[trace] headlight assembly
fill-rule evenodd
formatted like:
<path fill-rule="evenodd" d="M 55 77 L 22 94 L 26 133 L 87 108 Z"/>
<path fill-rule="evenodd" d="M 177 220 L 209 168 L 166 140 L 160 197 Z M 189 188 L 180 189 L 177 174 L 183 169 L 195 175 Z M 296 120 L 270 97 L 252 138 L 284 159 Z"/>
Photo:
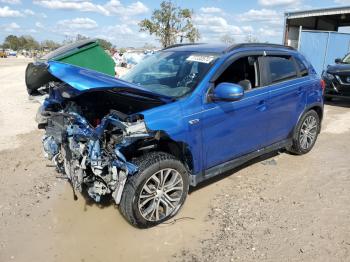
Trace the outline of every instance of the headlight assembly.
<path fill-rule="evenodd" d="M 335 78 L 334 75 L 331 74 L 326 72 L 327 71 L 323 71 L 322 76 L 322 78 L 327 78 L 329 80 L 333 80 Z"/>

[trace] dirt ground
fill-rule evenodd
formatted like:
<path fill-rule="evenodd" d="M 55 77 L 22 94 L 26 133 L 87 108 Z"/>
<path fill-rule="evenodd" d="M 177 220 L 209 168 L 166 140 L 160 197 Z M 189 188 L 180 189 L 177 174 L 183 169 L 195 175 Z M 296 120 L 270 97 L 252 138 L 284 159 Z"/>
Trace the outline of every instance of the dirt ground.
<path fill-rule="evenodd" d="M 337 101 L 326 106 L 322 132 L 312 152 L 303 156 L 295 156 L 284 153 L 265 156 L 203 185 L 191 192 L 184 207 L 176 217 L 168 223 L 151 229 L 143 230 L 135 229 L 126 222 L 114 205 L 97 205 L 81 197 L 74 202 L 71 189 L 67 182 L 57 174 L 49 161 L 44 160 L 41 148 L 41 131 L 35 130 L 34 115 L 39 104 L 27 98 L 24 82 L 24 72 L 27 59 L 0 59 L 0 88 L 2 93 L 0 103 L 0 248 L 0 261 L 187 261 L 350 261 L 350 102 Z"/>

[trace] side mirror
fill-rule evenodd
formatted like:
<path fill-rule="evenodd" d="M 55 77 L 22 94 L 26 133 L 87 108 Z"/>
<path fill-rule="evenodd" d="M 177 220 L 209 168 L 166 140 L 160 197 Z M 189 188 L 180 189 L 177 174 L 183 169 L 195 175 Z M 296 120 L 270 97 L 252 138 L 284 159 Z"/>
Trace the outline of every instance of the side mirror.
<path fill-rule="evenodd" d="M 336 64 L 338 64 L 342 62 L 342 59 L 340 58 L 336 58 L 335 61 Z"/>
<path fill-rule="evenodd" d="M 211 97 L 214 101 L 236 101 L 241 99 L 244 95 L 244 89 L 239 85 L 226 82 L 222 82 L 216 86 Z"/>

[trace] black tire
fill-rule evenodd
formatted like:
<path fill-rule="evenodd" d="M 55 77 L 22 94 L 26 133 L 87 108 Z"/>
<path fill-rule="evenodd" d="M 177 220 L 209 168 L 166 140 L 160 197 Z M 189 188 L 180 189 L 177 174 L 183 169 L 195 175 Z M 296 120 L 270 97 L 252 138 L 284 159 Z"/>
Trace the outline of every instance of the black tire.
<path fill-rule="evenodd" d="M 334 99 L 331 97 L 324 97 L 324 100 L 328 102 L 330 102 Z"/>
<path fill-rule="evenodd" d="M 36 90 L 34 90 L 27 88 L 27 91 L 28 95 L 34 95 L 38 93 Z"/>
<path fill-rule="evenodd" d="M 293 138 L 293 143 L 291 147 L 289 150 L 290 152 L 298 155 L 302 155 L 308 153 L 313 147 L 317 139 L 318 135 L 320 131 L 320 119 L 316 111 L 312 110 L 309 110 L 301 117 L 294 131 Z M 301 135 L 302 131 L 303 128 L 306 123 L 307 119 L 311 119 L 310 118 L 315 120 L 316 122 L 315 132 L 315 136 L 313 140 L 311 141 L 307 147 L 303 146 Z"/>
<path fill-rule="evenodd" d="M 187 196 L 189 187 L 189 172 L 182 162 L 178 160 L 173 156 L 167 153 L 161 152 L 150 152 L 134 160 L 133 163 L 137 165 L 139 169 L 137 174 L 129 177 L 124 188 L 119 208 L 124 217 L 133 225 L 140 228 L 148 228 L 159 224 L 175 216 L 182 206 Z M 145 185 L 151 178 L 154 175 L 159 171 L 164 169 L 172 169 L 176 176 L 180 175 L 182 179 L 181 187 L 183 188 L 181 195 L 177 197 L 180 199 L 172 212 L 156 221 L 151 221 L 143 216 L 139 208 L 140 195 Z M 156 203 L 157 199 L 149 201 Z M 160 199 L 157 206 L 161 205 Z"/>

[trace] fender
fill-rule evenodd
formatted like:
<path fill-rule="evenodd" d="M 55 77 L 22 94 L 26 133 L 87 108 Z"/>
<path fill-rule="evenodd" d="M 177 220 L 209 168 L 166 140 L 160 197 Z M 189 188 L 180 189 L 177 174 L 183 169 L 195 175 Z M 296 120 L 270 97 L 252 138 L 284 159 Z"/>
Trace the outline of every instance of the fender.
<path fill-rule="evenodd" d="M 200 172 L 202 168 L 201 165 L 202 161 L 200 152 L 201 138 L 201 134 L 200 129 L 196 130 L 191 129 L 188 123 L 184 117 L 183 110 L 183 100 L 179 100 L 172 103 L 170 103 L 141 112 L 140 113 L 144 116 L 144 120 L 147 128 L 152 131 L 160 131 L 165 134 L 169 139 L 177 144 L 185 145 L 185 150 L 190 156 L 192 164 L 189 164 L 190 167 L 193 163 L 193 168 L 192 173 L 196 173 Z"/>
<path fill-rule="evenodd" d="M 293 138 L 293 135 L 298 124 L 302 116 L 307 112 L 312 109 L 317 108 L 321 111 L 316 111 L 318 114 L 321 113 L 320 122 L 320 128 L 319 132 L 320 134 L 322 123 L 323 115 L 324 111 L 324 107 L 323 103 L 319 102 L 315 102 L 315 103 L 310 104 L 305 107 L 304 111 L 300 114 L 296 123 L 290 135 L 290 138 Z"/>

